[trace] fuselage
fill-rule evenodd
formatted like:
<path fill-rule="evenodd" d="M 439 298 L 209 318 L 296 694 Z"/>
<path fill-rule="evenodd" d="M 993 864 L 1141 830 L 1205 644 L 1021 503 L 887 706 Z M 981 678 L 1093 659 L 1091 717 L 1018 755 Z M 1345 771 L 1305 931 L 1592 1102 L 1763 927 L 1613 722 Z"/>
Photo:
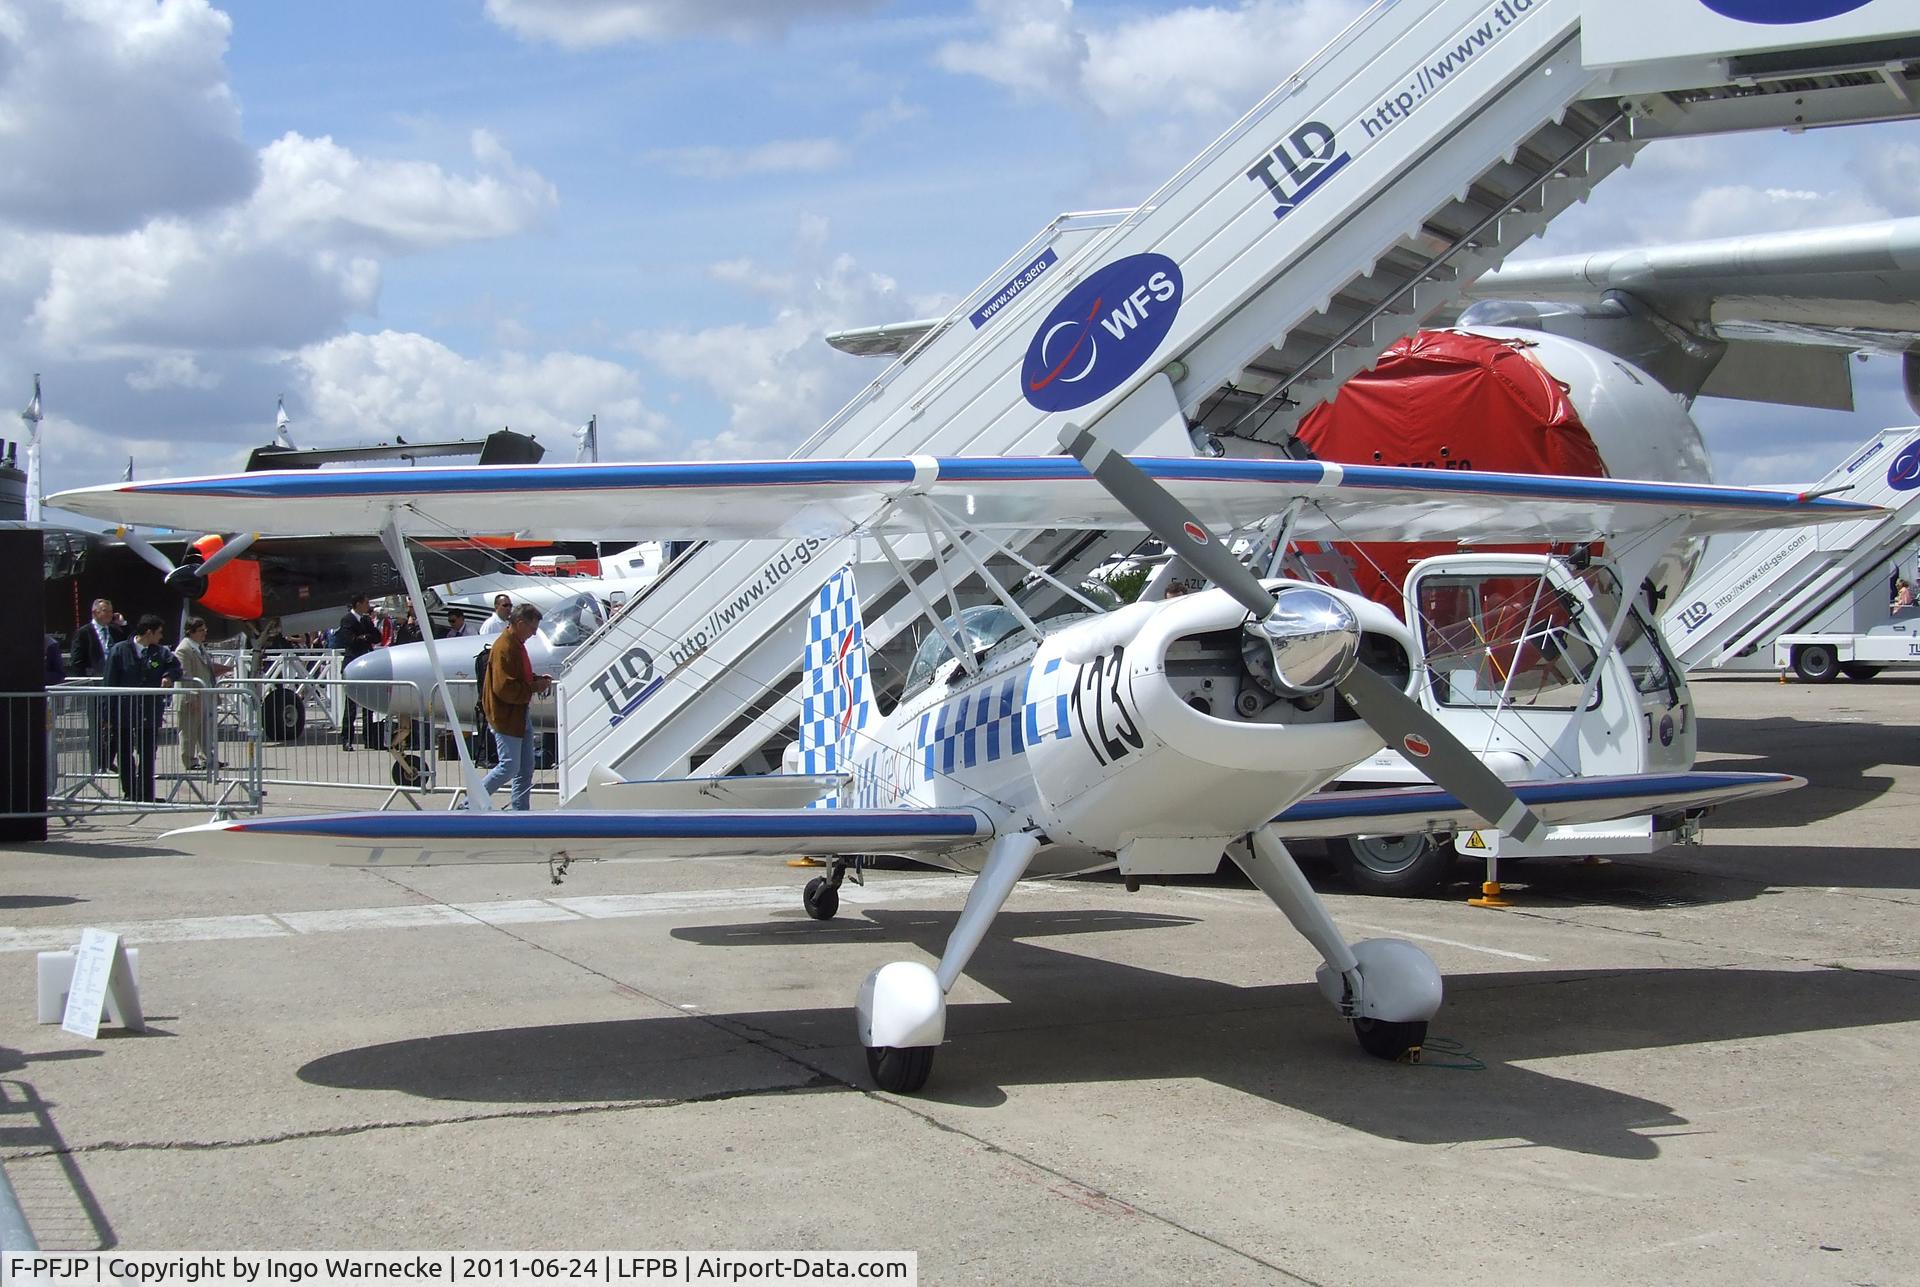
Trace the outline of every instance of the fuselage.
<path fill-rule="evenodd" d="M 854 744 L 850 783 L 839 799 L 848 808 L 981 808 L 1001 831 L 1035 828 L 1048 838 L 1029 874 L 1064 875 L 1115 866 L 1139 875 L 1215 869 L 1224 847 L 1381 747 L 1380 739 L 1330 692 L 1297 701 L 1265 691 L 1241 659 L 1244 609 L 1222 591 L 1208 591 L 1057 624 L 1038 642 L 1021 633 L 983 649 L 971 674 L 952 658 Z M 1361 654 L 1404 686 L 1411 639 L 1388 611 L 1354 596 L 1343 596 L 1359 615 L 1367 642 Z M 962 850 L 937 860 L 961 870 L 976 870 L 982 850 Z"/>

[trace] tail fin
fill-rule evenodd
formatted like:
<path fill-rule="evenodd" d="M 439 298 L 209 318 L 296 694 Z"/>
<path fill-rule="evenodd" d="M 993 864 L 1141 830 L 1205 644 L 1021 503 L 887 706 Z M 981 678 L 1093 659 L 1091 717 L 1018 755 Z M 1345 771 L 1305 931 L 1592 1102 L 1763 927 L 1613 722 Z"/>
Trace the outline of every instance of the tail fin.
<path fill-rule="evenodd" d="M 856 737 L 874 720 L 867 652 L 852 564 L 840 568 L 821 588 L 811 609 L 803 658 L 802 710 L 799 727 L 800 772 L 808 774 L 850 772 Z M 837 800 L 830 796 L 820 802 L 821 807 L 833 807 Z"/>

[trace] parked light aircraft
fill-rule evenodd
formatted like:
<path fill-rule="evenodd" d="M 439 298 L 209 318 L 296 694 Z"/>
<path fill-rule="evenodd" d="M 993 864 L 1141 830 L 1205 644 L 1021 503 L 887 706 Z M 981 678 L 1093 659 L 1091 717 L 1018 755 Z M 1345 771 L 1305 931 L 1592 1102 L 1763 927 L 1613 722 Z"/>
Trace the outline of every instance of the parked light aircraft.
<path fill-rule="evenodd" d="M 1369 1053 L 1392 1059 L 1418 1045 L 1442 997 L 1439 970 L 1417 946 L 1390 938 L 1347 943 L 1283 844 L 1296 836 L 1449 829 L 1476 818 L 1524 839 L 1544 823 L 1684 811 L 1799 784 L 1784 774 L 1687 773 L 1505 784 L 1410 698 L 1410 636 L 1393 615 L 1357 596 L 1309 583 L 1260 579 L 1239 564 L 1199 514 L 1229 535 L 1283 513 L 1287 533 L 1304 538 L 1473 534 L 1537 542 L 1577 533 L 1648 552 L 1681 534 L 1862 517 L 1879 511 L 1827 497 L 1658 483 L 1336 466 L 1314 462 L 1122 457 L 1071 425 L 1062 437 L 1077 457 L 913 458 L 238 476 L 115 485 L 64 494 L 67 509 L 151 523 L 206 512 L 233 526 L 387 532 L 387 539 L 478 524 L 726 538 L 795 537 L 824 552 L 835 538 L 866 538 L 908 583 L 953 655 L 931 658 L 929 686 L 883 715 L 870 697 L 861 622 L 848 573 L 828 577 L 810 618 L 799 774 L 705 782 L 598 782 L 590 809 L 539 812 L 372 813 L 233 821 L 171 833 L 190 849 L 260 858 L 383 865 L 572 860 L 601 855 L 817 854 L 835 861 L 806 897 L 813 914 L 830 913 L 851 854 L 906 854 L 978 875 L 937 966 L 895 961 L 866 978 L 856 1004 L 858 1033 L 877 1084 L 904 1093 L 923 1087 L 945 1030 L 945 999 L 1019 878 L 1118 867 L 1127 878 L 1207 870 L 1227 852 L 1323 956 L 1319 985 Z M 1007 619 L 960 614 L 949 624 L 899 560 L 894 541 L 944 528 L 988 532 L 1052 527 L 1113 530 L 1146 527 L 1220 588 L 1072 620 L 1037 622 L 978 564 Z M 1439 786 L 1317 795 L 1317 788 L 1385 743 L 1404 748 Z"/>

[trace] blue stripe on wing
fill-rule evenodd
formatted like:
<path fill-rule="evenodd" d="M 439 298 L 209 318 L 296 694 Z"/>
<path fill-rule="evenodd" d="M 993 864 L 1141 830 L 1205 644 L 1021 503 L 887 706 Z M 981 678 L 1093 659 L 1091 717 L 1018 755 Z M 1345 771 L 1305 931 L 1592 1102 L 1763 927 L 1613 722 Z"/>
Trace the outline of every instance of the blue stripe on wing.
<path fill-rule="evenodd" d="M 972 838 L 993 834 L 985 816 L 970 810 L 834 810 L 782 809 L 733 811 L 508 811 L 401 814 L 374 812 L 242 820 L 225 824 L 226 831 L 261 836 L 285 835 L 332 837 L 386 842 L 520 840 L 774 839 L 787 838 L 874 840 L 889 838 Z"/>
<path fill-rule="evenodd" d="M 1778 786 L 1797 781 L 1789 774 L 1692 772 L 1673 774 L 1627 775 L 1510 784 L 1515 794 L 1527 805 L 1540 806 L 1666 796 L 1684 796 L 1706 791 L 1738 791 L 1750 788 Z M 1453 795 L 1436 787 L 1412 787 L 1370 791 L 1322 791 L 1300 801 L 1273 819 L 1276 826 L 1360 815 L 1385 820 L 1406 816 L 1462 810 L 1466 807 Z"/>

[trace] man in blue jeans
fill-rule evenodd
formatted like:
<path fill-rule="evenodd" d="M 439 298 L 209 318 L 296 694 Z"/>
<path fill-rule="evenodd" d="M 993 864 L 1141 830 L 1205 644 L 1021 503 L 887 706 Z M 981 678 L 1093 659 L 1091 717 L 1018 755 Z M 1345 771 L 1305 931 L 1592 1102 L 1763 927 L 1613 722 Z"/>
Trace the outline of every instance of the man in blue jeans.
<path fill-rule="evenodd" d="M 503 783 L 512 782 L 510 808 L 523 811 L 530 807 L 530 792 L 534 763 L 532 730 L 528 711 L 533 698 L 550 690 L 553 677 L 534 673 L 525 645 L 536 631 L 542 615 L 533 604 L 522 604 L 512 610 L 507 626 L 495 639 L 488 653 L 487 671 L 480 684 L 484 711 L 497 748 L 498 764 L 482 781 L 482 788 L 490 797 Z"/>

